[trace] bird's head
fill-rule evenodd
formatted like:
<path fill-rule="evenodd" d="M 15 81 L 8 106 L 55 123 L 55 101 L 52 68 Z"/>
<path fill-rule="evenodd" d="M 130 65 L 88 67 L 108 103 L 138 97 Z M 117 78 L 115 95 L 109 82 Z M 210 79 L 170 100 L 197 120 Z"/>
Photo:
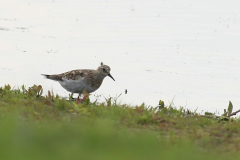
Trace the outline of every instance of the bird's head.
<path fill-rule="evenodd" d="M 105 65 L 102 65 L 98 67 L 97 71 L 102 75 L 105 77 L 105 76 L 109 76 L 110 77 L 115 81 L 115 80 L 110 73 L 110 69 L 111 70 L 109 66 Z"/>

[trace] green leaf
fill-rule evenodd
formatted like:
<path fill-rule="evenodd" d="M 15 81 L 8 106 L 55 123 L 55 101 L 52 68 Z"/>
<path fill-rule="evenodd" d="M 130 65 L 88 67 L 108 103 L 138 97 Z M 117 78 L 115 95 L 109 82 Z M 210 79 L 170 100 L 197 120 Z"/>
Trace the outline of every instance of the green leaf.
<path fill-rule="evenodd" d="M 159 109 L 161 109 L 165 107 L 164 101 L 160 100 L 159 103 Z"/>
<path fill-rule="evenodd" d="M 39 95 L 42 96 L 43 90 L 42 88 Z"/>
<path fill-rule="evenodd" d="M 22 91 L 25 91 L 25 87 L 26 86 L 22 85 Z"/>
<path fill-rule="evenodd" d="M 232 101 L 229 101 L 228 112 L 228 116 L 230 116 L 232 112 L 233 108 L 233 106 L 231 102 Z"/>
<path fill-rule="evenodd" d="M 205 112 L 205 115 L 215 115 L 213 113 L 209 112 Z"/>

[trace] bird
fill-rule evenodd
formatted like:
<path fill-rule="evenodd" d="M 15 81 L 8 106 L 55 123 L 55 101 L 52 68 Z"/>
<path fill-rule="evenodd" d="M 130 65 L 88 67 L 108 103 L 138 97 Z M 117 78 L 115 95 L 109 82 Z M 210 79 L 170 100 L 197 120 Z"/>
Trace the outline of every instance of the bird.
<path fill-rule="evenodd" d="M 40 74 L 42 75 L 46 78 L 51 80 L 58 81 L 63 88 L 70 92 L 71 92 L 71 98 L 73 98 L 73 94 L 76 93 L 78 93 L 78 100 L 84 90 L 88 93 L 90 93 L 96 91 L 101 85 L 105 77 L 108 76 L 114 80 L 115 82 L 115 80 L 110 73 L 110 67 L 101 63 L 101 64 L 96 70 L 90 69 L 81 69 L 69 71 L 61 74 L 48 75 L 46 74 Z"/>

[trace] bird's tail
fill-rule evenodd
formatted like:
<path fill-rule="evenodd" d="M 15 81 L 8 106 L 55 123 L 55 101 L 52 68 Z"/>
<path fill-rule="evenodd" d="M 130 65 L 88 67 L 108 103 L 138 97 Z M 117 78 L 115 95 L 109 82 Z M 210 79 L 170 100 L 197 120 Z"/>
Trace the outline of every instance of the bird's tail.
<path fill-rule="evenodd" d="M 43 78 L 50 79 L 50 75 L 42 74 L 41 75 L 45 77 Z"/>
<path fill-rule="evenodd" d="M 40 74 L 43 76 L 47 79 L 50 79 L 56 81 L 62 81 L 62 77 L 59 75 L 52 75 Z"/>

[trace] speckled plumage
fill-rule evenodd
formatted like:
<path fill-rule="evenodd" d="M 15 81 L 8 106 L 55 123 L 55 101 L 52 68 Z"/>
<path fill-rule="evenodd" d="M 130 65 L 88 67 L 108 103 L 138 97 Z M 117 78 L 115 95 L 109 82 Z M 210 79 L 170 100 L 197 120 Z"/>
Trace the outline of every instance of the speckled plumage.
<path fill-rule="evenodd" d="M 59 82 L 63 88 L 72 93 L 77 93 L 82 94 L 84 89 L 85 89 L 87 93 L 90 93 L 95 91 L 101 86 L 103 79 L 107 76 L 111 77 L 114 80 L 110 73 L 110 67 L 106 65 L 100 65 L 97 70 L 86 69 L 74 70 L 60 74 L 50 75 L 41 74 L 44 76 L 48 79 L 54 80 Z"/>

